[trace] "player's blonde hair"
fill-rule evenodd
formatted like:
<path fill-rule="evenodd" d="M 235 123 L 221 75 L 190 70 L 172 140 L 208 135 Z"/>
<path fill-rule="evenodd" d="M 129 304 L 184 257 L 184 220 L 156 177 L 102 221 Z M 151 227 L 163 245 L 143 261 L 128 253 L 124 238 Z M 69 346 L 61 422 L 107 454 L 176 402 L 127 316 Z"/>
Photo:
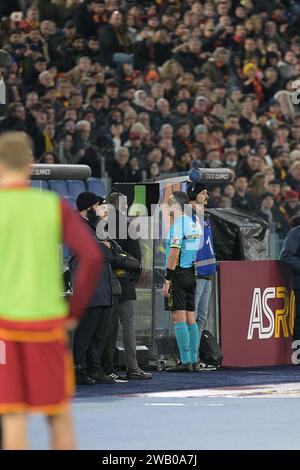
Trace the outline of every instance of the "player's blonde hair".
<path fill-rule="evenodd" d="M 6 132 L 0 136 L 0 163 L 9 170 L 16 170 L 16 171 L 24 169 L 29 165 L 32 160 L 32 142 L 30 138 L 26 133 L 22 132 Z"/>

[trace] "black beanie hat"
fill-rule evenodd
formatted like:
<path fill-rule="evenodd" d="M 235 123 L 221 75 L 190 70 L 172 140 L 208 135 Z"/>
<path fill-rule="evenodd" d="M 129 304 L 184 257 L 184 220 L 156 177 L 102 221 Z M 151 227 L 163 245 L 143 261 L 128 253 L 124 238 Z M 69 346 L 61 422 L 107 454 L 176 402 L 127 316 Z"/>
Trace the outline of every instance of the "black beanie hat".
<path fill-rule="evenodd" d="M 199 183 L 189 183 L 187 186 L 187 193 L 188 197 L 191 201 L 196 199 L 197 195 L 204 190 L 208 188 L 207 187 L 205 184 Z"/>
<path fill-rule="evenodd" d="M 97 196 L 96 194 L 89 192 L 84 192 L 80 194 L 79 195 L 76 200 L 76 205 L 79 212 L 81 212 L 91 207 L 95 204 L 99 203 L 102 204 L 107 201 L 105 201 L 105 199 L 100 196 Z"/>

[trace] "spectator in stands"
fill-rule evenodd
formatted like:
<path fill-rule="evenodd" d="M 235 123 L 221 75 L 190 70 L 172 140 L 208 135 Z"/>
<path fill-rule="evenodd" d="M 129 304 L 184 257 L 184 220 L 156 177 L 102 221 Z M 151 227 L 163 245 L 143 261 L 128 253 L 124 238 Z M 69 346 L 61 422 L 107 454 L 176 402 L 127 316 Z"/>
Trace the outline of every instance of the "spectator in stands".
<path fill-rule="evenodd" d="M 174 49 L 174 57 L 177 62 L 182 66 L 185 71 L 192 72 L 197 72 L 203 64 L 203 60 L 201 57 L 201 42 L 197 37 L 193 37 L 186 43 L 181 44 L 181 45 Z"/>
<path fill-rule="evenodd" d="M 128 177 L 128 182 L 135 183 L 137 183 L 141 181 L 142 179 L 142 173 L 140 169 L 138 157 L 133 157 L 129 160 Z"/>
<path fill-rule="evenodd" d="M 90 167 L 92 172 L 92 176 L 100 178 L 101 174 L 101 166 L 99 161 L 97 152 L 95 149 L 91 140 L 91 126 L 90 122 L 86 120 L 81 120 L 76 125 L 76 131 L 74 139 L 74 148 L 77 152 L 78 158 L 78 163 L 82 164 L 86 164 Z"/>
<path fill-rule="evenodd" d="M 254 174 L 249 183 L 249 185 L 248 194 L 252 196 L 257 203 L 259 203 L 258 202 L 265 191 L 265 175 L 263 172 L 259 172 Z"/>
<path fill-rule="evenodd" d="M 77 65 L 68 72 L 68 76 L 69 76 L 73 85 L 76 86 L 83 84 L 85 79 L 88 78 L 91 67 L 91 59 L 88 57 L 84 56 L 79 58 L 78 65 Z"/>
<path fill-rule="evenodd" d="M 39 163 L 46 164 L 57 164 L 61 163 L 58 156 L 54 153 L 50 152 L 46 152 L 42 154 L 39 160 Z"/>
<path fill-rule="evenodd" d="M 160 171 L 161 175 L 167 174 L 175 172 L 174 166 L 174 162 L 172 158 L 170 156 L 166 155 L 165 155 L 160 166 Z"/>
<path fill-rule="evenodd" d="M 142 35 L 143 39 L 139 42 L 135 48 L 134 57 L 134 68 L 138 70 L 144 70 L 148 65 L 152 61 L 159 66 L 163 65 L 165 62 L 171 58 L 172 54 L 170 42 L 171 42 L 170 37 L 168 31 L 164 29 L 160 29 L 154 33 L 145 28 Z"/>
<path fill-rule="evenodd" d="M 120 146 L 128 147 L 135 180 L 144 177 L 149 165 L 147 156 L 152 146 L 157 145 L 163 152 L 162 160 L 157 162 L 163 175 L 173 171 L 181 155 L 190 153 L 193 159 L 184 166 L 192 165 L 195 159 L 208 166 L 226 166 L 234 169 L 237 175 L 245 176 L 249 182 L 255 173 L 263 171 L 267 173 L 266 180 L 273 175 L 269 168 L 275 169 L 275 178 L 290 185 L 293 191 L 299 191 L 297 154 L 300 141 L 299 108 L 292 106 L 276 95 L 277 91 L 292 92 L 292 80 L 296 80 L 300 72 L 297 62 L 297 46 L 291 38 L 291 31 L 297 31 L 297 17 L 289 3 L 285 4 L 285 13 L 276 14 L 277 3 L 271 2 L 261 16 L 256 6 L 251 4 L 230 7 L 229 3 L 216 1 L 203 3 L 187 0 L 177 3 L 172 0 L 153 3 L 141 2 L 133 8 L 130 2 L 94 0 L 45 1 L 35 0 L 34 4 L 25 1 L 23 21 L 15 21 L 13 17 L 4 22 L 1 34 L 2 47 L 11 53 L 13 60 L 4 77 L 7 84 L 7 108 L 5 117 L 0 123 L 0 132 L 13 129 L 26 131 L 33 137 L 37 159 L 46 151 L 58 153 L 61 162 L 86 163 L 91 164 L 94 177 L 100 175 L 100 159 L 105 158 L 107 169 L 116 166 L 115 154 Z M 76 124 L 83 120 L 89 121 L 91 128 L 87 141 L 82 138 Z M 130 135 L 133 125 L 144 126 L 147 132 L 141 140 Z M 120 121 L 121 135 L 112 135 L 112 121 Z M 173 126 L 173 135 L 167 135 L 171 128 L 162 128 L 166 124 Z M 284 201 L 276 198 L 276 207 L 282 207 Z M 66 157 L 62 158 L 62 150 L 65 144 Z M 48 122 L 43 123 L 45 110 Z M 154 174 L 158 172 L 157 166 L 153 165 Z M 51 125 L 55 125 L 55 137 L 52 130 Z M 120 176 L 124 181 L 124 167 Z M 125 168 L 131 169 L 126 161 Z"/>
<path fill-rule="evenodd" d="M 84 0 L 81 5 L 77 6 L 76 17 L 76 26 L 79 33 L 83 35 L 86 39 L 91 36 L 97 36 L 98 32 L 98 24 L 99 18 L 98 14 L 101 12 L 102 8 L 99 9 L 99 4 L 103 3 L 98 0 Z"/>
<path fill-rule="evenodd" d="M 220 47 L 215 50 L 211 59 L 204 64 L 201 70 L 210 80 L 213 86 L 228 79 L 229 77 L 229 71 L 228 67 L 229 57 L 229 51 L 222 47 Z"/>
<path fill-rule="evenodd" d="M 171 123 L 170 122 L 170 108 L 168 100 L 164 99 L 165 98 L 161 98 L 157 100 L 156 107 L 157 111 L 153 113 L 153 116 L 151 121 L 151 125 L 155 132 L 158 133 L 163 125 Z"/>
<path fill-rule="evenodd" d="M 281 191 L 282 187 L 281 182 L 278 180 L 274 179 L 270 181 L 265 185 L 266 190 L 272 194 L 274 199 L 275 204 L 279 207 L 282 204 L 283 198 Z"/>
<path fill-rule="evenodd" d="M 274 199 L 272 194 L 265 192 L 261 198 L 260 206 L 256 214 L 261 217 L 273 227 L 278 235 L 280 239 L 284 239 L 288 232 L 288 224 L 284 216 L 283 210 L 276 207 L 274 203 Z"/>
<path fill-rule="evenodd" d="M 240 175 L 245 176 L 249 182 L 254 175 L 254 174 L 261 170 L 261 158 L 257 153 L 253 151 L 253 153 L 249 154 L 246 158 L 242 159 L 238 164 L 236 168 L 237 175 Z"/>
<path fill-rule="evenodd" d="M 299 193 L 295 191 L 287 191 L 285 195 L 285 201 L 282 207 L 283 207 L 284 210 L 287 217 L 286 217 L 289 224 L 291 227 L 291 220 L 296 216 L 300 215 L 300 214 Z"/>
<path fill-rule="evenodd" d="M 105 63 L 113 66 L 118 63 L 131 62 L 133 61 L 132 49 L 132 45 L 130 37 L 127 33 L 126 29 L 123 24 L 123 16 L 121 12 L 116 10 L 111 13 L 108 24 L 103 27 L 100 33 L 100 40 L 102 45 L 104 58 Z"/>
<path fill-rule="evenodd" d="M 63 163 L 68 164 L 72 164 L 76 163 L 76 157 L 74 160 L 74 155 L 72 151 L 73 147 L 73 138 L 72 134 L 68 133 L 64 133 L 66 134 L 63 134 L 56 148 L 56 152 L 59 157 L 60 162 Z"/>
<path fill-rule="evenodd" d="M 6 116 L 0 123 L 0 132 L 5 132 L 14 130 L 19 131 L 26 131 L 26 116 L 25 109 L 23 105 L 19 103 L 11 103 L 8 107 Z"/>
<path fill-rule="evenodd" d="M 120 147 L 116 152 L 114 159 L 108 165 L 108 173 L 113 183 L 116 182 L 124 182 L 128 181 L 128 170 L 129 152 L 128 148 L 124 147 Z"/>
<path fill-rule="evenodd" d="M 247 192 L 248 188 L 248 182 L 246 176 L 237 176 L 234 185 L 235 193 L 232 199 L 232 207 L 245 210 L 251 211 L 255 211 L 256 207 L 255 201 L 251 195 Z"/>
<path fill-rule="evenodd" d="M 300 161 L 295 161 L 292 165 L 286 178 L 286 182 L 290 185 L 292 189 L 299 192 L 300 190 Z"/>

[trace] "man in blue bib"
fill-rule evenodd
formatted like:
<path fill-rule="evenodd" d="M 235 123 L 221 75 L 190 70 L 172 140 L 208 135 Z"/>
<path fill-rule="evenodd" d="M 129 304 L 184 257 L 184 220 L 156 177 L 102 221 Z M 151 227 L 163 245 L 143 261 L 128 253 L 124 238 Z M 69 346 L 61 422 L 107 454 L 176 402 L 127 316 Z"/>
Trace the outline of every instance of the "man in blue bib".
<path fill-rule="evenodd" d="M 205 205 L 207 205 L 209 197 L 207 193 L 206 186 L 200 183 L 190 183 L 187 188 L 187 193 L 193 209 L 193 214 L 203 221 L 203 231 L 204 239 L 199 248 L 195 262 L 196 278 L 196 295 L 195 299 L 196 315 L 196 320 L 199 331 L 199 344 L 200 346 L 201 337 L 207 320 L 209 304 L 212 286 L 212 281 L 216 272 L 216 259 L 213 244 L 212 232 L 208 216 L 205 215 Z M 216 367 L 199 362 L 198 369 L 202 371 L 207 370 L 216 370 Z"/>
<path fill-rule="evenodd" d="M 176 191 L 169 198 L 168 203 L 170 211 L 171 223 L 171 227 L 166 242 L 166 276 L 163 288 L 163 293 L 165 297 L 165 309 L 172 312 L 172 321 L 175 326 L 175 334 L 180 353 L 180 363 L 173 367 L 165 369 L 170 372 L 192 372 L 197 365 L 198 357 L 199 333 L 195 318 L 195 292 L 196 286 L 194 262 L 196 258 L 199 247 L 201 230 L 198 219 L 192 217 L 191 207 L 189 205 L 189 200 L 185 192 Z"/>

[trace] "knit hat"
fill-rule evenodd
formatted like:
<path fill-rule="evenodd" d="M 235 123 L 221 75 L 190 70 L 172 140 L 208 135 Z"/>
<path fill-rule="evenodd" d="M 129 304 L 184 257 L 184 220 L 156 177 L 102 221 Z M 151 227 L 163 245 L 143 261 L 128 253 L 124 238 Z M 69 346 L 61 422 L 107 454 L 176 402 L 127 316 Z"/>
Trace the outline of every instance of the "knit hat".
<path fill-rule="evenodd" d="M 270 197 L 274 198 L 273 194 L 270 192 L 264 192 L 261 196 L 261 201 L 262 201 L 268 197 Z"/>
<path fill-rule="evenodd" d="M 244 139 L 240 139 L 237 141 L 237 145 L 236 146 L 238 150 L 239 150 L 244 147 L 250 144 Z"/>
<path fill-rule="evenodd" d="M 206 185 L 201 183 L 189 183 L 187 186 L 187 191 L 186 191 L 188 196 L 191 201 L 196 199 L 197 195 L 204 190 L 207 189 Z"/>
<path fill-rule="evenodd" d="M 150 70 L 147 74 L 145 78 L 145 81 L 148 82 L 154 80 L 159 80 L 160 78 L 159 74 L 154 70 Z"/>
<path fill-rule="evenodd" d="M 194 134 L 195 136 L 200 133 L 207 133 L 207 127 L 203 125 L 200 124 L 196 126 L 194 130 Z"/>
<path fill-rule="evenodd" d="M 243 68 L 243 74 L 246 75 L 249 71 L 253 69 L 256 73 L 257 67 L 254 63 L 247 63 Z"/>
<path fill-rule="evenodd" d="M 102 204 L 107 201 L 102 197 L 90 192 L 84 192 L 80 194 L 79 195 L 76 200 L 76 205 L 79 212 L 86 210 L 94 205 L 98 203 Z"/>

